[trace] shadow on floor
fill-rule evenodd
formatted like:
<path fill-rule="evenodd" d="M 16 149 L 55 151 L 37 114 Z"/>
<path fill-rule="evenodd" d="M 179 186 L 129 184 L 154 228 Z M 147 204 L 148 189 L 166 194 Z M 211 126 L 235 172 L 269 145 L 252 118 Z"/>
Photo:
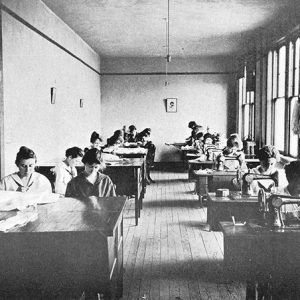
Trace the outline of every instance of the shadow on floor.
<path fill-rule="evenodd" d="M 143 203 L 143 207 L 148 208 L 162 207 L 166 207 L 170 208 L 174 207 L 178 208 L 179 207 L 193 208 L 200 208 L 199 200 L 193 199 L 176 200 L 170 199 L 171 200 L 166 199 L 163 201 L 146 201 Z"/>
<path fill-rule="evenodd" d="M 159 265 L 146 265 L 146 267 L 135 266 L 135 272 L 138 274 L 143 274 L 143 280 L 150 280 L 154 278 L 161 280 L 192 280 L 196 279 L 200 281 L 213 283 L 224 284 L 232 283 L 234 281 L 230 277 L 230 273 L 224 268 L 223 259 L 215 260 L 217 259 L 211 260 L 207 259 L 191 260 L 186 259 L 186 260 L 177 261 L 173 263 L 162 263 Z"/>

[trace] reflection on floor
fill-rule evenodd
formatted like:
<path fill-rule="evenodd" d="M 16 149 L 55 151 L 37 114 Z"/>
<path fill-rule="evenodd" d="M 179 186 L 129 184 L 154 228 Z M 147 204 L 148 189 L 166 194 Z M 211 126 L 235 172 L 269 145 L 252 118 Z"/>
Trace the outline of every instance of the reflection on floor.
<path fill-rule="evenodd" d="M 124 216 L 124 288 L 123 299 L 171 300 L 204 299 L 245 299 L 245 285 L 229 281 L 223 268 L 223 237 L 221 232 L 208 232 L 206 228 L 206 208 L 200 208 L 197 200 L 197 196 L 193 194 L 194 184 L 187 180 L 187 173 L 153 172 L 153 179 L 157 182 L 147 187 L 143 208 L 138 226 L 134 226 L 134 211 L 133 200 L 129 200 Z"/>

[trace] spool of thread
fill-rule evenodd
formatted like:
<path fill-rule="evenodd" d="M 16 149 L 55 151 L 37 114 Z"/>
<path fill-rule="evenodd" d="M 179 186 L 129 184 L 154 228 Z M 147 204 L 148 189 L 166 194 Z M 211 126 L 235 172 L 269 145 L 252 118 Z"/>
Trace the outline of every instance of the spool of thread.
<path fill-rule="evenodd" d="M 229 189 L 217 189 L 216 192 L 216 197 L 224 197 L 229 196 Z"/>

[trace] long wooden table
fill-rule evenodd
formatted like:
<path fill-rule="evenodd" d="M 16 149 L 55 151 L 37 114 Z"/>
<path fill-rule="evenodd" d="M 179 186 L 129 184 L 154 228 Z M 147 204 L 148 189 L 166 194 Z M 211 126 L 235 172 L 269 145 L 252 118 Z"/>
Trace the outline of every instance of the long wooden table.
<path fill-rule="evenodd" d="M 257 197 L 237 197 L 235 200 L 231 197 L 218 197 L 213 193 L 208 193 L 207 198 L 207 222 L 211 230 L 220 230 L 219 225 L 219 221 L 232 221 L 232 215 L 237 222 L 243 222 L 258 217 L 258 210 L 259 206 Z"/>
<path fill-rule="evenodd" d="M 98 198 L 94 197 L 92 201 L 88 199 L 83 201 L 71 198 L 61 198 L 55 203 L 38 205 L 38 219 L 20 228 L 12 229 L 5 233 L 0 232 L 0 299 L 79 299 L 84 292 L 87 297 L 93 297 L 97 299 L 97 294 L 103 294 L 105 299 L 117 299 L 122 296 L 123 282 L 123 219 L 122 215 L 126 197 Z M 17 212 L 0 212 L 0 219 L 12 216 Z"/>
<path fill-rule="evenodd" d="M 258 283 L 262 285 L 266 284 L 271 285 L 278 295 L 279 290 L 287 291 L 290 287 L 292 294 L 292 289 L 296 287 L 297 297 L 290 297 L 289 293 L 281 296 L 275 299 L 299 299 L 300 269 L 300 258 L 299 254 L 300 244 L 300 228 L 294 229 L 288 228 L 271 230 L 270 228 L 257 226 L 257 222 L 253 221 L 243 226 L 235 226 L 230 222 L 220 222 L 224 238 L 224 264 L 232 279 L 236 280 L 247 281 L 254 284 Z M 249 294 L 247 299 L 254 299 Z"/>

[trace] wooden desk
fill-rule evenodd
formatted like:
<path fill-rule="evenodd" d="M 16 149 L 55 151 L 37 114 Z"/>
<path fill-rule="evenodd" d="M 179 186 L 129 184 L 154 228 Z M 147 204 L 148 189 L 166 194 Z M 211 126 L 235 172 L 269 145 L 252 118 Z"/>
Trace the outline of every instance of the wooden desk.
<path fill-rule="evenodd" d="M 12 230 L 6 233 L 0 233 L 0 270 L 1 298 L 26 299 L 79 299 L 84 290 L 87 295 L 104 294 L 105 299 L 116 299 L 122 297 L 123 251 L 123 210 L 126 199 L 122 197 L 111 197 L 109 198 L 95 198 L 95 202 L 100 206 L 100 210 L 94 207 L 89 199 L 82 201 L 71 198 L 60 198 L 57 203 L 38 205 L 38 219 L 20 228 Z M 1 212 L 0 218 L 15 214 L 15 212 Z"/>
<path fill-rule="evenodd" d="M 216 197 L 214 193 L 208 193 L 207 200 L 207 222 L 212 230 L 220 230 L 219 225 L 219 221 L 231 221 L 233 215 L 236 221 L 245 221 L 251 219 L 258 218 L 258 201 L 256 197 L 243 197 L 243 200 L 234 200 L 228 197 Z"/>
<path fill-rule="evenodd" d="M 148 151 L 146 148 L 140 147 L 133 148 L 127 147 L 119 147 L 113 151 L 114 154 L 119 156 L 123 158 L 143 158 L 147 156 Z M 106 152 L 104 148 L 104 153 L 112 153 L 110 152 Z"/>
<path fill-rule="evenodd" d="M 285 283 L 289 285 L 295 284 L 299 286 L 300 262 L 299 252 L 300 244 L 300 230 L 281 229 L 273 230 L 266 228 L 255 229 L 255 227 L 247 225 L 243 226 L 235 226 L 230 222 L 220 222 L 220 226 L 222 230 L 224 238 L 224 263 L 226 268 L 230 273 L 231 277 L 236 280 L 265 283 L 270 281 L 275 289 L 280 285 Z M 298 298 L 280 298 L 283 299 L 300 299 Z"/>
<path fill-rule="evenodd" d="M 138 219 L 140 216 L 140 211 L 142 208 L 142 204 L 143 200 L 146 190 L 146 165 L 145 158 L 127 158 L 122 160 L 111 163 L 112 164 L 107 163 L 107 167 L 104 172 L 106 174 L 110 177 L 116 186 L 116 191 L 118 195 L 123 195 L 130 196 L 134 195 L 135 199 L 135 222 L 138 226 Z"/>
<path fill-rule="evenodd" d="M 211 161 L 205 160 L 206 161 L 201 161 L 197 159 L 192 159 L 188 160 L 188 176 L 189 180 L 196 179 L 194 173 L 194 171 L 206 169 L 213 169 L 214 165 L 215 165 L 215 161 L 209 160 Z"/>
<path fill-rule="evenodd" d="M 209 192 L 214 192 L 216 189 L 221 188 L 227 188 L 231 189 L 232 187 L 231 183 L 232 179 L 236 177 L 236 171 L 222 171 L 212 170 L 208 172 L 199 172 L 195 171 L 194 173 L 196 181 L 195 188 L 200 202 L 202 205 L 203 199 L 203 198 L 207 196 Z"/>

